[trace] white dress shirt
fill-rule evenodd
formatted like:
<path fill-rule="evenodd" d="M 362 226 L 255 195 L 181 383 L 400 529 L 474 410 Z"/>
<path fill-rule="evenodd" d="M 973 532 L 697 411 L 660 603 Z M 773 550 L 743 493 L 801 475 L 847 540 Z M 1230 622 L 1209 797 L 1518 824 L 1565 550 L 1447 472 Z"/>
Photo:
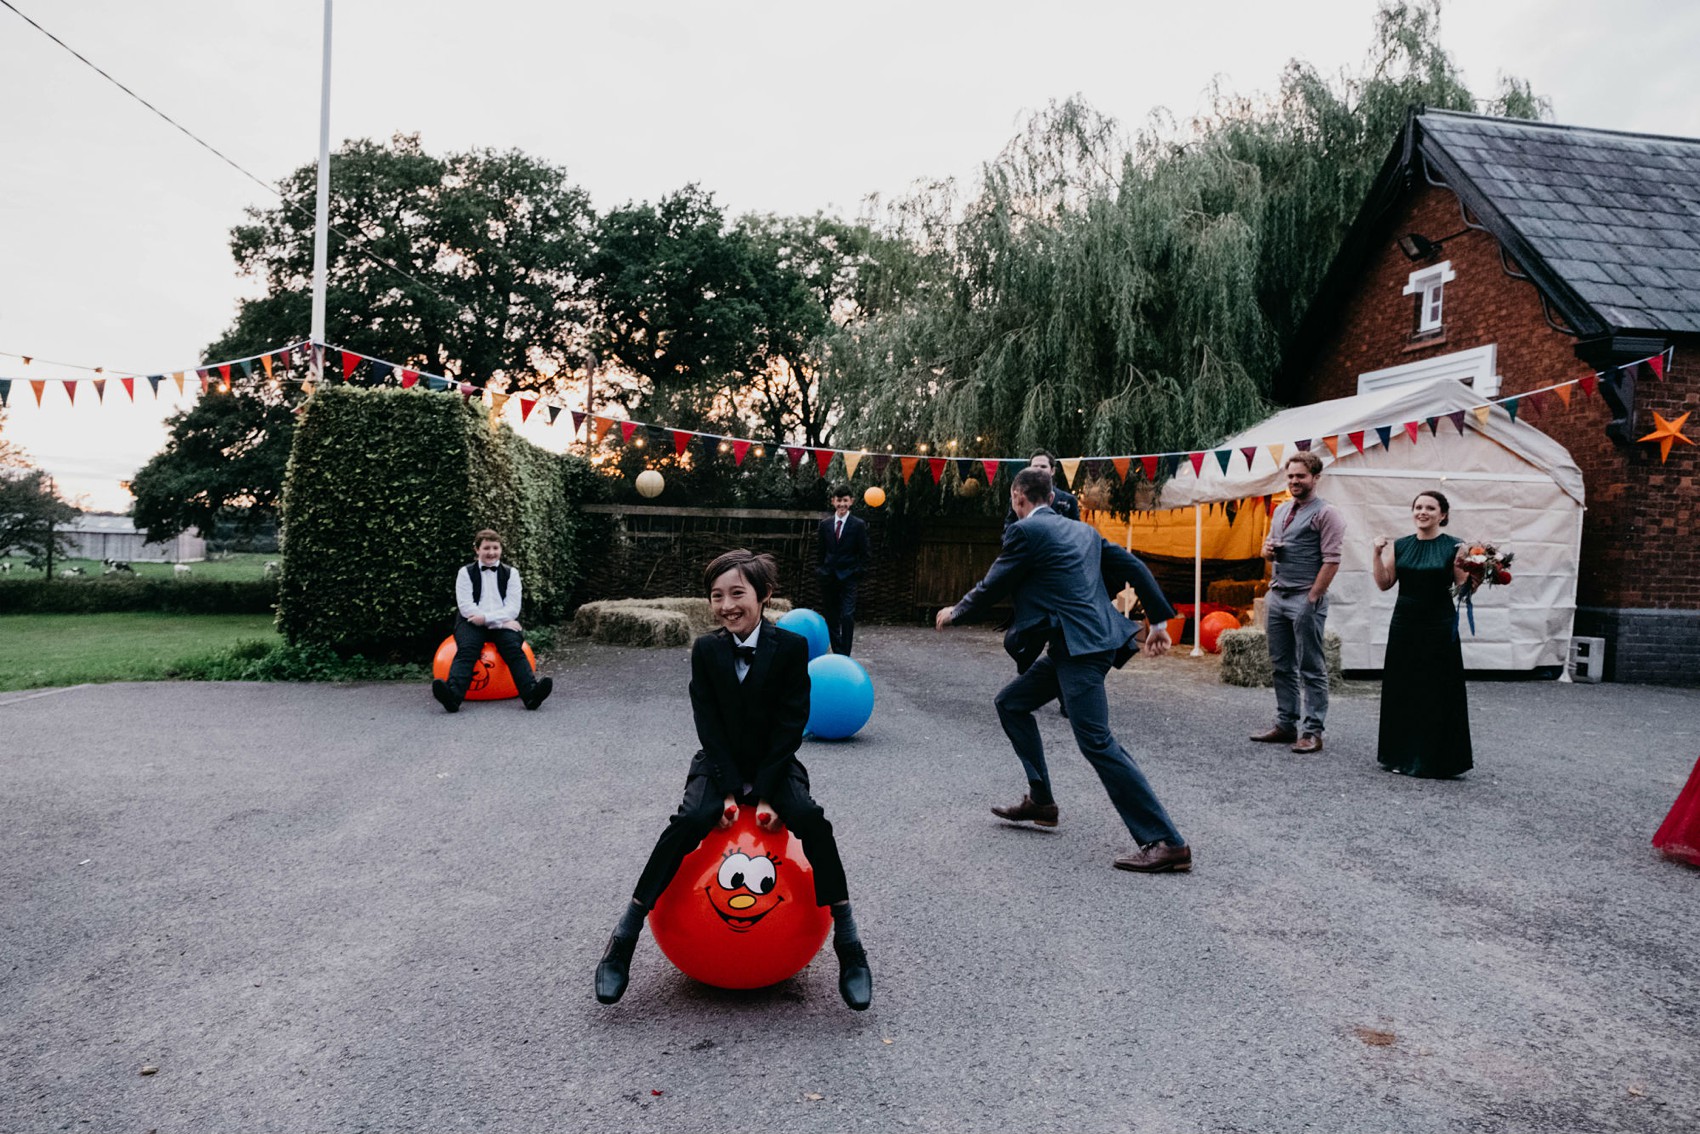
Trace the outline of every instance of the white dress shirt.
<path fill-rule="evenodd" d="M 521 609 L 522 589 L 519 570 L 510 568 L 506 600 L 502 599 L 497 583 L 496 568 L 483 569 L 479 600 L 474 604 L 472 585 L 467 571 L 464 567 L 456 574 L 456 598 L 461 615 L 469 619 L 475 614 L 484 614 L 486 629 L 500 629 L 517 620 Z"/>
<path fill-rule="evenodd" d="M 735 646 L 756 647 L 761 629 L 759 622 L 746 640 L 739 640 L 736 635 L 732 635 Z M 735 655 L 735 669 L 737 678 L 740 683 L 745 679 L 751 667 L 750 663 L 745 662 L 741 657 Z"/>

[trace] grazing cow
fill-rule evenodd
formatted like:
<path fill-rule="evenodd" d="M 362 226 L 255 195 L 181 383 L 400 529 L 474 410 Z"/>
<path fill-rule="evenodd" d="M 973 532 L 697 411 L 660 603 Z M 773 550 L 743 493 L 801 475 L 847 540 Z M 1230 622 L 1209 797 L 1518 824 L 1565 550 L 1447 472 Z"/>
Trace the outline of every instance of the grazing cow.
<path fill-rule="evenodd" d="M 70 567 L 62 570 L 59 574 L 61 578 L 70 578 L 83 576 L 87 573 L 83 567 Z"/>
<path fill-rule="evenodd" d="M 9 560 L 0 563 L 0 574 L 9 574 L 12 570 L 12 565 Z"/>
<path fill-rule="evenodd" d="M 264 564 L 263 577 L 267 578 L 271 578 L 279 575 L 281 570 L 280 562 L 276 561 L 268 561 Z"/>
<path fill-rule="evenodd" d="M 190 575 L 192 571 L 191 567 L 187 564 L 181 563 L 176 563 L 173 568 L 174 576 L 179 577 Z"/>
<path fill-rule="evenodd" d="M 105 568 L 104 575 L 110 575 L 122 573 L 134 575 L 133 566 L 127 561 L 120 561 L 112 559 L 103 559 L 102 562 Z"/>

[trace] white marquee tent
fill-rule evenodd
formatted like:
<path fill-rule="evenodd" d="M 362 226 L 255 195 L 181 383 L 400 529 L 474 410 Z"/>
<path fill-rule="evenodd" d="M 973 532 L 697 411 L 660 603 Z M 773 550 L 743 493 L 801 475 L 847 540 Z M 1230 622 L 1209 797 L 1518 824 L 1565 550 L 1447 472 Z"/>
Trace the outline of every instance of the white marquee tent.
<path fill-rule="evenodd" d="M 1227 473 L 1209 456 L 1195 477 L 1189 464 L 1163 488 L 1162 507 L 1201 505 L 1285 492 L 1285 477 L 1268 450 L 1279 443 L 1289 457 L 1305 439 L 1327 466 L 1318 491 L 1345 514 L 1348 526 L 1340 573 L 1332 587 L 1328 627 L 1341 637 L 1344 669 L 1381 669 L 1396 590 L 1377 591 L 1369 568 L 1373 537 L 1410 534 L 1410 500 L 1425 487 L 1445 492 L 1452 507 L 1447 532 L 1469 541 L 1489 541 L 1515 553 L 1512 585 L 1482 590 L 1474 600 L 1476 632 L 1460 625 L 1466 669 L 1515 671 L 1566 664 L 1573 622 L 1584 499 L 1583 477 L 1566 449 L 1547 435 L 1494 406 L 1483 423 L 1473 411 L 1483 402 L 1456 379 L 1404 386 L 1284 410 L 1214 448 L 1233 451 Z M 1393 426 L 1388 448 L 1379 445 L 1377 426 Z M 1357 430 L 1367 430 L 1362 454 L 1348 439 Z M 1404 426 L 1406 422 L 1423 422 L 1413 443 Z M 1249 469 L 1241 449 L 1257 450 Z M 1337 457 L 1323 442 L 1337 436 Z M 1460 434 L 1451 417 L 1462 411 Z"/>

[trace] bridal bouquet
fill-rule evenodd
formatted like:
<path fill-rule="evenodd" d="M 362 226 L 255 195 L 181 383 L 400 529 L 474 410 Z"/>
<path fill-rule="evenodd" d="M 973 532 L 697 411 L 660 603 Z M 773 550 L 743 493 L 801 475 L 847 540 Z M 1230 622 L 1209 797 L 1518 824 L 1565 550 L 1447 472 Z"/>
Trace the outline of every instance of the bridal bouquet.
<path fill-rule="evenodd" d="M 1477 542 L 1464 547 L 1463 565 L 1468 577 L 1465 582 L 1454 586 L 1455 595 L 1465 596 L 1486 586 L 1507 585 L 1513 580 L 1509 568 L 1514 558 L 1514 552 L 1501 550 L 1496 544 Z"/>

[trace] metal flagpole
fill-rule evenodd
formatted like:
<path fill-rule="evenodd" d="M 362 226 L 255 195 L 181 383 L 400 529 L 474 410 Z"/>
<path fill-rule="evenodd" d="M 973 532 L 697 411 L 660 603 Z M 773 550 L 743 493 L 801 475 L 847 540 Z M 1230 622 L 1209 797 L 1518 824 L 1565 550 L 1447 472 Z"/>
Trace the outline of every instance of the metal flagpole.
<path fill-rule="evenodd" d="M 315 345 L 324 345 L 326 340 L 327 231 L 328 227 L 330 106 L 332 28 L 332 0 L 325 0 L 321 103 L 321 121 L 314 248 L 313 289 L 310 338 Z"/>

